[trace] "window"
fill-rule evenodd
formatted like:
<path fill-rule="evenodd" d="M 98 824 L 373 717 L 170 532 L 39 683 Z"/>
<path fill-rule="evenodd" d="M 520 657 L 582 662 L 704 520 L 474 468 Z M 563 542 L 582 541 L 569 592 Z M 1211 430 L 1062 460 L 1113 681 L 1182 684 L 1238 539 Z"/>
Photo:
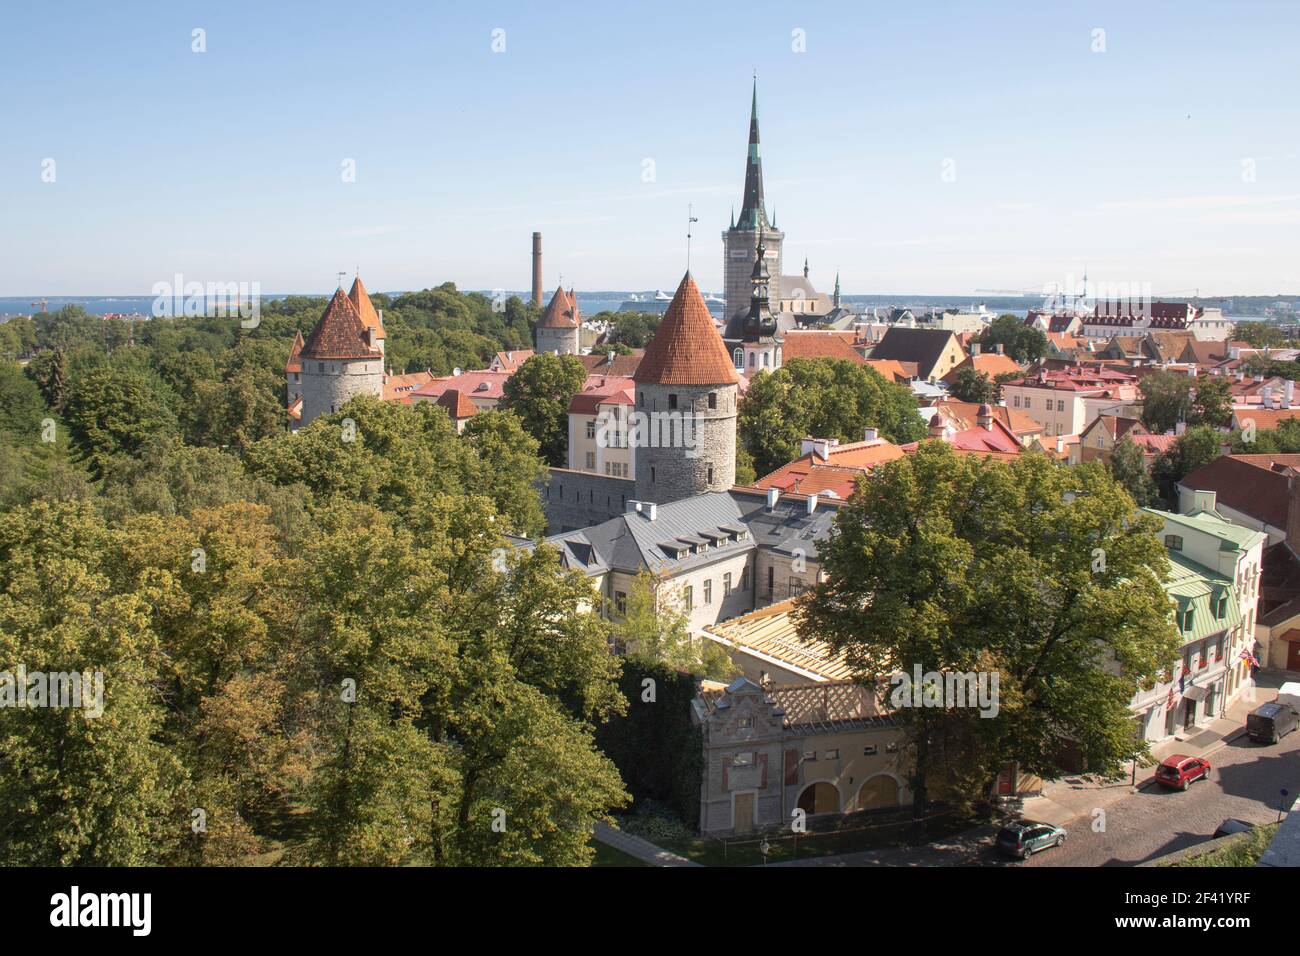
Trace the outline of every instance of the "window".
<path fill-rule="evenodd" d="M 1031 406 L 1031 398 L 1025 395 L 1024 404 L 1025 409 L 1029 409 Z"/>
<path fill-rule="evenodd" d="M 318 362 L 318 373 L 323 374 L 325 371 L 325 366 L 323 362 Z"/>
<path fill-rule="evenodd" d="M 693 592 L 693 586 L 686 586 L 684 589 L 684 603 L 686 612 L 694 609 Z"/>
<path fill-rule="evenodd" d="M 803 752 L 802 756 L 802 760 L 806 762 L 815 762 L 817 759 L 817 752 L 813 750 Z"/>
<path fill-rule="evenodd" d="M 712 598 L 712 579 L 706 579 L 703 584 L 703 602 L 706 606 L 711 604 Z"/>
<path fill-rule="evenodd" d="M 675 394 L 670 394 L 668 397 L 669 409 L 673 410 L 677 409 L 678 405 L 678 396 Z"/>
<path fill-rule="evenodd" d="M 732 767 L 738 767 L 751 766 L 754 761 L 754 752 L 746 752 L 733 755 L 732 762 Z M 752 726 L 752 717 L 750 721 Z"/>
<path fill-rule="evenodd" d="M 707 469 L 707 483 L 712 484 L 714 480 L 714 471 L 711 465 Z"/>
<path fill-rule="evenodd" d="M 792 576 L 789 579 L 789 594 L 794 595 L 802 593 L 805 588 L 804 580 L 800 577 Z"/>
<path fill-rule="evenodd" d="M 827 750 L 824 755 L 824 759 L 831 760 L 835 760 L 839 758 L 839 750 L 836 748 Z"/>
<path fill-rule="evenodd" d="M 740 588 L 743 591 L 748 589 L 748 565 L 742 569 Z"/>
<path fill-rule="evenodd" d="M 1021 398 L 1018 394 L 1014 398 L 1014 407 L 1019 408 L 1021 407 Z"/>
<path fill-rule="evenodd" d="M 717 394 L 711 391 L 708 395 L 708 409 L 717 409 Z"/>
<path fill-rule="evenodd" d="M 1182 536 L 1169 534 L 1165 536 L 1165 545 L 1168 550 L 1181 551 L 1183 546 L 1183 540 Z"/>
<path fill-rule="evenodd" d="M 585 456 L 586 464 L 586 468 L 589 470 L 594 470 L 595 466 L 595 452 L 587 452 Z"/>
<path fill-rule="evenodd" d="M 872 744 L 863 746 L 863 756 L 873 756 L 877 754 L 878 750 L 877 745 Z"/>
<path fill-rule="evenodd" d="M 755 365 L 755 353 L 750 352 L 749 357 L 749 365 L 752 369 Z"/>
<path fill-rule="evenodd" d="M 1064 401 L 1058 399 L 1057 404 L 1057 412 L 1064 412 Z"/>
<path fill-rule="evenodd" d="M 654 483 L 656 479 L 656 471 L 654 466 L 651 466 L 650 471 L 650 477 L 651 483 Z"/>
<path fill-rule="evenodd" d="M 744 358 L 743 349 L 738 348 L 733 351 L 733 358 L 734 364 L 737 369 L 742 369 L 744 366 Z"/>
<path fill-rule="evenodd" d="M 891 742 L 886 744 L 886 753 L 897 753 L 899 746 L 897 742 Z"/>
<path fill-rule="evenodd" d="M 725 598 L 730 595 L 732 588 L 732 574 L 730 572 L 723 574 L 723 597 Z"/>
<path fill-rule="evenodd" d="M 638 406 L 644 407 L 645 403 L 645 399 L 644 392 L 638 392 Z"/>
<path fill-rule="evenodd" d="M 614 595 L 616 612 L 621 615 L 626 613 L 627 603 L 627 594 L 617 590 Z"/>
<path fill-rule="evenodd" d="M 774 567 L 768 566 L 767 573 L 766 596 L 770 598 L 772 596 L 774 589 Z"/>
<path fill-rule="evenodd" d="M 754 725 L 754 719 L 752 716 L 743 718 L 738 722 L 739 729 L 752 729 Z"/>

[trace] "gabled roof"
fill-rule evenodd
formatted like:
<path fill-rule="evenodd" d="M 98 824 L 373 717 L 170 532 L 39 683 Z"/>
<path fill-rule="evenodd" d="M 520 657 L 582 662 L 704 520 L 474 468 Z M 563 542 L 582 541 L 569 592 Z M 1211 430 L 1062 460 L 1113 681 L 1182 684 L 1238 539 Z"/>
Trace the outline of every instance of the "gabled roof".
<path fill-rule="evenodd" d="M 796 630 L 793 613 L 794 601 L 789 599 L 705 628 L 706 632 L 724 645 L 777 664 L 815 681 L 847 680 L 855 676 L 841 654 L 836 654 L 825 641 L 801 639 Z"/>
<path fill-rule="evenodd" d="M 300 330 L 295 332 L 295 336 L 285 368 L 286 373 L 294 373 L 301 372 L 301 363 L 300 356 L 304 343 L 304 339 Z"/>
<path fill-rule="evenodd" d="M 738 383 L 737 372 L 703 299 L 691 275 L 686 272 L 656 332 L 638 366 L 634 379 L 639 384 L 693 385 L 724 385 Z"/>
<path fill-rule="evenodd" d="M 598 352 L 594 350 L 589 354 L 577 356 L 586 368 L 590 375 L 599 375 L 631 378 L 635 374 L 645 350 L 637 349 L 630 355 L 614 354 L 612 362 L 608 352 Z"/>
<path fill-rule="evenodd" d="M 579 327 L 581 323 L 579 311 L 575 298 L 561 287 L 557 288 L 538 323 L 537 328 L 553 328 L 570 329 Z"/>
<path fill-rule="evenodd" d="M 915 362 L 902 362 L 890 359 L 873 359 L 865 359 L 863 363 L 872 368 L 887 380 L 899 383 L 906 383 L 917 376 L 917 366 Z"/>
<path fill-rule="evenodd" d="M 943 399 L 931 406 L 960 431 L 978 427 L 978 418 L 980 406 L 976 403 L 964 402 L 953 399 Z M 1041 434 L 1044 430 L 1042 425 L 1024 412 L 1009 408 L 1004 405 L 992 405 L 991 411 L 995 418 L 1018 438 Z"/>
<path fill-rule="evenodd" d="M 825 446 L 826 455 L 824 459 L 812 451 L 784 465 L 755 482 L 754 487 L 765 489 L 772 487 L 805 495 L 831 493 L 842 499 L 847 499 L 855 490 L 857 477 L 868 473 L 877 465 L 904 457 L 903 448 L 879 438 L 872 441 L 867 441 Z"/>
<path fill-rule="evenodd" d="M 492 364 L 498 366 L 501 371 L 514 371 L 535 354 L 535 350 L 529 349 L 502 351 L 496 352 Z"/>
<path fill-rule="evenodd" d="M 385 339 L 386 335 L 380 318 L 372 303 L 365 287 L 358 274 L 355 278 L 348 296 L 365 326 L 376 330 L 376 338 Z"/>
<path fill-rule="evenodd" d="M 902 362 L 914 362 L 918 368 L 918 378 L 929 378 L 936 364 L 946 348 L 956 340 L 952 331 L 915 328 L 902 328 L 895 326 L 887 330 L 884 336 L 871 352 L 870 359 L 875 360 L 890 359 Z"/>
<path fill-rule="evenodd" d="M 300 353 L 301 358 L 342 360 L 361 359 L 379 359 L 383 354 L 377 349 L 372 349 L 366 340 L 366 327 L 352 302 L 340 287 L 336 291 L 320 320 L 307 338 Z"/>
<path fill-rule="evenodd" d="M 1179 482 L 1180 486 L 1192 490 L 1214 492 L 1218 503 L 1275 528 L 1287 528 L 1289 478 L 1285 472 L 1290 468 L 1300 469 L 1300 454 L 1253 454 L 1248 455 L 1223 455 L 1189 473 Z"/>
<path fill-rule="evenodd" d="M 404 404 L 411 404 L 410 394 L 436 379 L 430 371 L 419 372 L 385 376 L 382 394 L 383 399 L 387 401 L 398 401 Z"/>
<path fill-rule="evenodd" d="M 847 361 L 857 365 L 865 364 L 865 360 L 846 340 L 846 333 L 820 330 L 796 331 L 785 332 L 783 348 L 783 360 L 826 358 Z M 849 333 L 847 338 L 851 339 L 853 334 Z"/>
<path fill-rule="evenodd" d="M 1239 408 L 1233 408 L 1234 426 L 1239 427 L 1247 420 L 1252 420 L 1257 430 L 1270 430 L 1275 429 L 1285 421 L 1300 418 L 1300 406 L 1287 409 L 1271 409 L 1259 407 Z"/>
<path fill-rule="evenodd" d="M 976 372 L 987 376 L 992 382 L 997 376 L 1010 373 L 1021 373 L 1024 369 L 1007 355 L 992 352 L 969 356 L 943 377 L 943 381 L 953 383 L 963 368 L 972 367 Z"/>

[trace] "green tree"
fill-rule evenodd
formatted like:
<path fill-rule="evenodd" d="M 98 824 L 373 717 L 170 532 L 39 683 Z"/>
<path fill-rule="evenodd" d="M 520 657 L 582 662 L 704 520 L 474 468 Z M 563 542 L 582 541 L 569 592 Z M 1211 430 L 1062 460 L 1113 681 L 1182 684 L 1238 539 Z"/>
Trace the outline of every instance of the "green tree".
<path fill-rule="evenodd" d="M 903 444 L 925 436 L 925 424 L 917 413 L 915 399 L 908 388 L 885 380 L 873 369 L 846 361 L 823 359 L 793 359 L 772 373 L 761 372 L 753 378 L 739 409 L 738 438 L 753 460 L 755 472 L 762 477 L 797 456 L 802 437 L 838 438 L 842 441 L 861 441 L 866 427 L 877 428 L 882 438 Z"/>
<path fill-rule="evenodd" d="M 1194 391 L 1189 423 L 1195 425 L 1203 424 L 1218 427 L 1225 427 L 1230 423 L 1232 416 L 1233 400 L 1230 380 L 1225 376 L 1202 376 L 1197 380 Z"/>
<path fill-rule="evenodd" d="M 1145 506 L 1151 503 L 1154 493 L 1154 485 L 1146 467 L 1144 451 L 1126 434 L 1114 447 L 1107 462 L 1107 467 L 1113 479 L 1124 488 L 1139 506 Z"/>
<path fill-rule="evenodd" d="M 987 374 L 978 372 L 971 366 L 964 366 L 954 378 L 949 390 L 951 395 L 961 401 L 979 404 L 996 402 L 998 388 L 989 378 Z"/>
<path fill-rule="evenodd" d="M 1158 456 L 1152 467 L 1152 479 L 1167 508 L 1176 508 L 1178 500 L 1177 485 L 1187 474 L 1217 458 L 1222 452 L 1225 437 L 1208 426 L 1199 426 L 1186 430 L 1167 451 Z"/>
<path fill-rule="evenodd" d="M 552 467 L 566 467 L 567 459 L 568 407 L 574 396 L 580 392 L 587 377 L 586 368 L 576 356 L 542 353 L 531 357 L 505 382 L 500 407 L 516 415 L 527 432 L 537 441 L 543 460 Z"/>
<path fill-rule="evenodd" d="M 916 454 L 880 467 L 840 512 L 822 564 L 827 576 L 798 607 L 797 624 L 804 637 L 829 641 L 867 686 L 897 685 L 885 695 L 911 740 L 914 813 L 920 819 L 936 787 L 943 798 L 960 802 L 987 793 L 1004 761 L 1016 760 L 1023 770 L 1049 778 L 1061 775 L 1061 741 L 1073 740 L 1095 773 L 1111 773 L 1144 748 L 1134 737 L 1128 706 L 1136 686 L 1172 663 L 1178 643 L 1162 582 L 1168 566 L 1155 519 L 1135 511 L 1130 497 L 1095 463 L 1062 470 L 1038 454 L 1003 463 L 956 455 L 943 442 L 925 442 Z M 897 674 L 912 675 L 917 666 L 923 672 L 998 674 L 997 713 L 982 718 L 974 708 L 940 697 L 937 706 L 914 706 Z M 947 743 L 954 737 L 962 741 L 963 761 L 978 768 L 972 773 L 950 771 Z"/>
<path fill-rule="evenodd" d="M 1268 322 L 1250 321 L 1237 323 L 1233 334 L 1236 339 L 1246 341 L 1254 348 L 1261 349 L 1283 347 L 1286 343 L 1286 338 L 1275 324 Z"/>
<path fill-rule="evenodd" d="M 1143 399 L 1142 419 L 1144 426 L 1154 433 L 1161 434 L 1173 430 L 1176 424 L 1188 422 L 1193 410 L 1192 381 L 1189 376 L 1162 370 L 1143 376 L 1139 383 Z"/>
<path fill-rule="evenodd" d="M 1025 324 L 1024 320 L 1009 314 L 1003 314 L 993 321 L 980 334 L 979 343 L 983 351 L 988 352 L 994 351 L 997 345 L 1003 346 L 1004 352 L 1019 364 L 1024 365 L 1038 360 L 1048 353 L 1049 345 L 1047 337 L 1041 330 Z"/>
<path fill-rule="evenodd" d="M 633 581 L 625 600 L 625 607 L 620 613 L 617 608 L 610 628 L 615 640 L 630 658 L 646 665 L 661 665 L 676 670 L 717 679 L 729 676 L 736 671 L 728 655 L 720 646 L 711 641 L 693 638 L 689 631 L 687 615 L 680 606 L 680 599 L 671 589 L 647 570 L 642 570 Z"/>
<path fill-rule="evenodd" d="M 159 395 L 161 383 L 140 372 L 109 367 L 91 371 L 75 384 L 69 402 L 67 417 L 72 436 L 87 457 L 96 473 L 102 474 L 116 456 L 137 456 L 150 442 L 169 439 L 176 431 L 176 418 Z"/>

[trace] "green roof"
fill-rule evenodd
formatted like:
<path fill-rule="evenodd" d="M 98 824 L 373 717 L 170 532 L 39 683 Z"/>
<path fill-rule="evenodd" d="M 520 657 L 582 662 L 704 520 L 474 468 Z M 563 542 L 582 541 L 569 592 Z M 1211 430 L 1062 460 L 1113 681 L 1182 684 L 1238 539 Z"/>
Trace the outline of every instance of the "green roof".
<path fill-rule="evenodd" d="M 1182 630 L 1180 621 L 1180 635 L 1184 643 L 1205 638 L 1235 627 L 1241 620 L 1237 601 L 1233 592 L 1233 581 L 1202 566 L 1175 552 L 1169 552 L 1170 571 L 1165 581 L 1165 589 L 1175 603 L 1178 611 L 1192 610 L 1192 625 L 1190 630 Z M 1214 614 L 1214 598 L 1222 593 L 1227 595 L 1226 606 L 1221 617 Z"/>
<path fill-rule="evenodd" d="M 1245 551 L 1267 538 L 1264 533 L 1239 526 L 1212 512 L 1201 511 L 1193 514 L 1179 514 L 1146 507 L 1144 511 L 1173 523 L 1218 537 L 1221 543 L 1221 550 Z"/>

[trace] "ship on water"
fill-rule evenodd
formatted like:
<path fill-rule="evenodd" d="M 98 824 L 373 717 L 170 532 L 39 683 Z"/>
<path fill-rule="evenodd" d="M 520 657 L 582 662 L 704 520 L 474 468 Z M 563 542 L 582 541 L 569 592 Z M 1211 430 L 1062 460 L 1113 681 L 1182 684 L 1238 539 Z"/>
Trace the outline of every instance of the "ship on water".
<path fill-rule="evenodd" d="M 639 312 L 662 315 L 666 310 L 673 297 L 660 290 L 656 290 L 652 293 L 648 292 L 640 294 L 636 293 L 630 294 L 629 298 L 623 301 L 618 310 L 622 312 Z M 720 315 L 725 304 L 725 300 L 715 293 L 708 293 L 704 295 L 704 300 L 711 313 Z"/>

